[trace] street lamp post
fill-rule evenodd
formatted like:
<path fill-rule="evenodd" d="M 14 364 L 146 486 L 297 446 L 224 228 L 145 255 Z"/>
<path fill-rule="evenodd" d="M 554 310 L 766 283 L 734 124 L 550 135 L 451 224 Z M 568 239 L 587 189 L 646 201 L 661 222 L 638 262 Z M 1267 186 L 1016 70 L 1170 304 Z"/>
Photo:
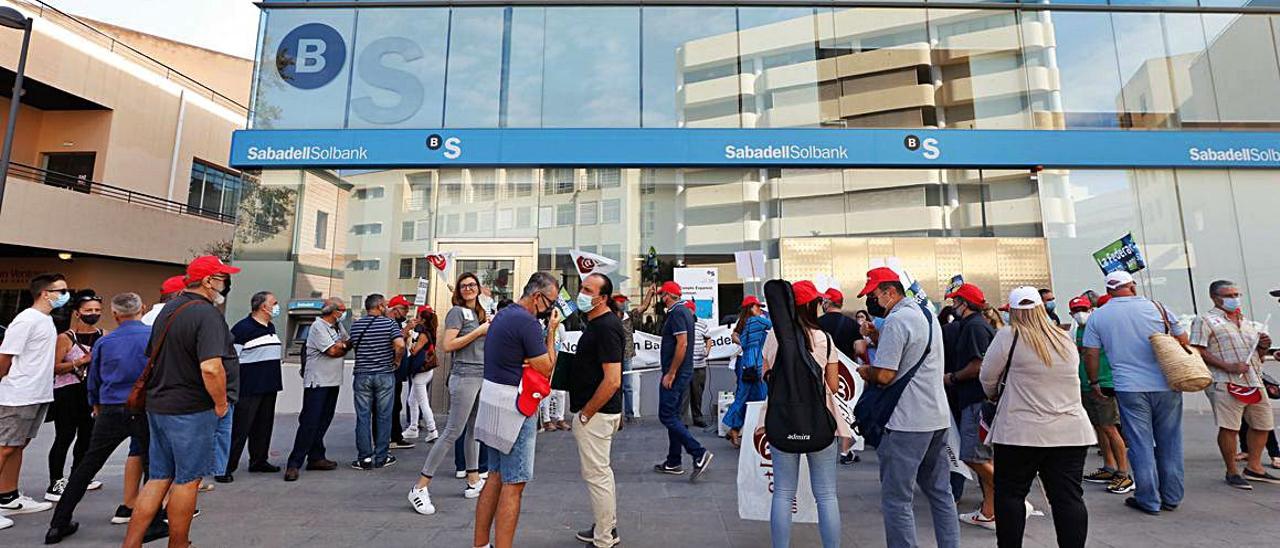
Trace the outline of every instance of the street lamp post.
<path fill-rule="evenodd" d="M 32 27 L 32 19 L 26 17 L 16 10 L 8 7 L 0 7 L 0 26 L 23 30 L 23 38 L 10 102 L 10 106 L 3 143 L 3 147 L 0 151 L 0 210 L 2 210 L 4 193 L 10 164 L 11 152 L 22 91 L 25 67 Z"/>

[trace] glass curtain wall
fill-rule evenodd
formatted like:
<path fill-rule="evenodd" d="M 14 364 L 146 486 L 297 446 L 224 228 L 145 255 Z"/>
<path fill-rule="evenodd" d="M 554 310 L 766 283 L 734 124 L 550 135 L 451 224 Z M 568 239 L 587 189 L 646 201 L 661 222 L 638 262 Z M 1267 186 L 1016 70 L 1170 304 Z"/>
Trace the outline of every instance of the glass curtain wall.
<path fill-rule="evenodd" d="M 1113 12 L 1009 9 L 770 7 L 517 7 L 265 9 L 250 124 L 255 128 L 760 127 L 848 128 L 852 127 L 1022 129 L 1275 129 L 1280 127 L 1280 104 L 1264 99 L 1280 94 L 1276 14 Z"/>

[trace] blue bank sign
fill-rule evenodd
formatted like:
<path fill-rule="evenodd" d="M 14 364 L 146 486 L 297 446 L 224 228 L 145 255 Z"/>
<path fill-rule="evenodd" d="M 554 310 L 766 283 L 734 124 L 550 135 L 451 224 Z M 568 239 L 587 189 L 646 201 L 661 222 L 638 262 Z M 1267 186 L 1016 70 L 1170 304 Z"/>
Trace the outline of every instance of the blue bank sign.
<path fill-rule="evenodd" d="M 231 165 L 241 168 L 372 168 L 454 166 L 727 166 L 860 167 L 1092 167 L 1096 168 L 1157 167 L 1223 167 L 1280 168 L 1280 133 L 1256 132 L 960 130 L 716 129 L 352 129 L 344 130 L 241 130 L 232 139 Z"/>

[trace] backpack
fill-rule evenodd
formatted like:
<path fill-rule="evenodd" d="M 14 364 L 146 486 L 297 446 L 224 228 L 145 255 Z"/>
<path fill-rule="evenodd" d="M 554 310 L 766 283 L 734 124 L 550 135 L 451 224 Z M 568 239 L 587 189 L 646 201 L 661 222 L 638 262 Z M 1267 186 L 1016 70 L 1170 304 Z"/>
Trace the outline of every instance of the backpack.
<path fill-rule="evenodd" d="M 835 441 L 836 422 L 826 404 L 827 393 L 824 385 L 823 364 L 817 364 L 804 344 L 803 326 L 797 321 L 791 284 L 781 280 L 769 280 L 764 288 L 778 349 L 768 376 L 768 405 L 764 423 L 770 446 L 787 453 L 811 453 L 823 450 Z"/>

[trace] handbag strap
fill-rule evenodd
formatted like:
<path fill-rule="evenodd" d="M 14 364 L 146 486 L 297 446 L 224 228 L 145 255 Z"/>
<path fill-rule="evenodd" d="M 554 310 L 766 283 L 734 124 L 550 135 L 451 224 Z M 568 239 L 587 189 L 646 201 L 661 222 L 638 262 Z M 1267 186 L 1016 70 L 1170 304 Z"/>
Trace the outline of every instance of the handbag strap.
<path fill-rule="evenodd" d="M 191 300 L 179 306 L 167 319 L 154 348 L 153 348 L 148 360 L 140 377 L 142 379 L 149 379 L 151 373 L 158 358 L 159 353 L 167 337 L 167 332 L 172 325 L 179 314 L 188 307 L 196 304 L 201 301 L 195 300 Z"/>
<path fill-rule="evenodd" d="M 1152 303 L 1156 308 L 1162 322 L 1165 334 L 1171 335 L 1171 327 L 1167 315 L 1167 310 L 1158 302 L 1153 300 Z"/>
<path fill-rule="evenodd" d="M 1012 360 L 1018 341 L 1019 335 L 1017 331 L 1013 331 L 1014 337 L 1009 349 L 1006 360 L 1005 367 L 1002 373 L 997 387 L 997 391 L 994 400 L 998 401 L 1001 397 L 1007 383 L 1007 379 L 1011 368 Z"/>

